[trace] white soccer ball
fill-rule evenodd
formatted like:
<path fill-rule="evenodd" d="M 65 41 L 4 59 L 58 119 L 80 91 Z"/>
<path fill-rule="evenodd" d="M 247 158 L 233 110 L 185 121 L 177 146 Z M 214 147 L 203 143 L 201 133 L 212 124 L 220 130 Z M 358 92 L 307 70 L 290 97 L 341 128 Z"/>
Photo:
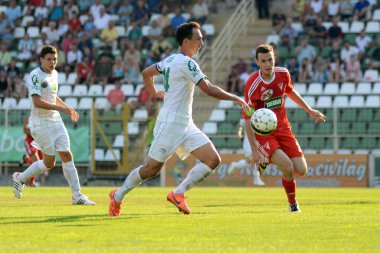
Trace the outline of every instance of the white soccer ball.
<path fill-rule="evenodd" d="M 270 134 L 274 132 L 277 126 L 277 119 L 276 114 L 271 110 L 266 108 L 263 108 L 256 110 L 252 116 L 251 117 L 251 126 L 252 128 L 257 134 L 262 135 L 266 135 Z"/>

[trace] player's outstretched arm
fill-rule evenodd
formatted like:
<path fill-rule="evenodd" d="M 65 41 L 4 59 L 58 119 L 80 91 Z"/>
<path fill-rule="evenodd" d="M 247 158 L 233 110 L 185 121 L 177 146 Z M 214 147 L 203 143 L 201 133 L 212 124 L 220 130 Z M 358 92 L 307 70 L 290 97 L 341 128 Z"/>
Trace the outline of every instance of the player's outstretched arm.
<path fill-rule="evenodd" d="M 149 91 L 153 98 L 154 97 L 162 99 L 164 98 L 164 92 L 162 91 L 157 91 L 157 90 L 154 83 L 154 76 L 161 74 L 157 69 L 155 64 L 153 64 L 142 71 L 142 73 L 144 85 L 148 91 Z"/>
<path fill-rule="evenodd" d="M 249 111 L 249 107 L 247 103 L 242 99 L 239 97 L 235 95 L 225 91 L 219 87 L 210 83 L 207 79 L 203 79 L 203 80 L 199 82 L 198 87 L 205 93 L 209 96 L 216 98 L 220 100 L 231 100 L 238 104 L 243 110 L 248 111 Z"/>
<path fill-rule="evenodd" d="M 315 119 L 315 122 L 324 121 L 326 120 L 326 116 L 322 113 L 321 112 L 310 107 L 299 94 L 296 90 L 293 90 L 292 93 L 290 93 L 288 94 L 289 98 L 290 98 L 302 108 L 313 118 Z"/>
<path fill-rule="evenodd" d="M 65 108 L 66 108 L 66 110 L 62 112 L 64 113 L 70 116 L 70 117 L 73 122 L 77 122 L 79 118 L 79 115 L 76 110 L 70 107 L 70 106 L 63 102 L 63 100 L 58 97 L 57 95 L 56 100 L 57 105 L 61 106 Z"/>
<path fill-rule="evenodd" d="M 245 126 L 246 132 L 250 145 L 252 153 L 252 165 L 260 166 L 259 165 L 259 156 L 257 147 L 255 143 L 255 136 L 249 119 L 246 119 L 245 122 Z"/>

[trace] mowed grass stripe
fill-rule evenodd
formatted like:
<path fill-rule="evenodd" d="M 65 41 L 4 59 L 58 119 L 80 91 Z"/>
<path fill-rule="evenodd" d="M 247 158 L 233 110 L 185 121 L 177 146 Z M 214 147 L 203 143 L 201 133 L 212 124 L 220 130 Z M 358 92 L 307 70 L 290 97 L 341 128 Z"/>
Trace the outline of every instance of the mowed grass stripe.
<path fill-rule="evenodd" d="M 380 252 L 380 189 L 345 188 L 341 189 L 329 188 L 298 188 L 298 198 L 302 212 L 297 214 L 288 212 L 285 194 L 283 188 L 218 188 L 198 187 L 189 192 L 188 204 L 192 211 L 190 216 L 183 215 L 171 204 L 166 201 L 166 194 L 172 189 L 166 188 L 153 188 L 141 187 L 131 192 L 126 198 L 123 204 L 121 217 L 108 217 L 108 194 L 111 188 L 103 187 L 83 187 L 82 191 L 98 204 L 95 206 L 72 206 L 70 190 L 66 187 L 25 188 L 22 200 L 14 198 L 11 187 L 0 187 L 0 252 L 30 251 L 35 252 Z"/>

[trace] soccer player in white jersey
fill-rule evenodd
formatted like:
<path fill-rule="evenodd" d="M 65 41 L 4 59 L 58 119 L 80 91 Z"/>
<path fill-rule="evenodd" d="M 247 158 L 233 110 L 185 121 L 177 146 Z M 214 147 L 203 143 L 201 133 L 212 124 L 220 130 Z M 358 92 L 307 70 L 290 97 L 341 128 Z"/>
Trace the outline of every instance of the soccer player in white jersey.
<path fill-rule="evenodd" d="M 248 105 L 240 98 L 212 84 L 202 72 L 196 62 L 191 58 L 198 53 L 203 44 L 203 39 L 199 23 L 191 22 L 180 25 L 176 32 L 176 39 L 179 45 L 179 52 L 168 57 L 162 61 L 143 70 L 144 85 L 149 90 L 153 97 L 164 98 L 163 105 L 159 112 L 153 132 L 154 138 L 150 149 L 147 163 L 132 170 L 121 187 L 110 192 L 109 216 L 119 216 L 122 202 L 126 194 L 144 181 L 157 175 L 167 160 L 175 153 L 183 160 L 190 154 L 201 161 L 193 167 L 183 181 L 172 191 L 167 196 L 167 200 L 174 204 L 179 210 L 185 214 L 191 213 L 185 201 L 184 193 L 208 177 L 220 163 L 221 159 L 214 146 L 206 135 L 197 128 L 193 122 L 192 115 L 192 108 L 194 88 L 198 86 L 206 95 L 223 100 L 233 100 L 245 110 L 249 110 Z M 163 74 L 165 91 L 157 91 L 155 86 L 153 76 Z"/>
<path fill-rule="evenodd" d="M 31 114 L 29 121 L 29 125 L 31 133 L 35 140 L 31 144 L 43 152 L 43 159 L 33 163 L 22 173 L 16 172 L 12 175 L 13 181 L 13 192 L 17 198 L 21 198 L 24 185 L 30 178 L 43 173 L 45 171 L 51 169 L 55 166 L 55 155 L 57 152 L 62 161 L 63 173 L 69 184 L 72 192 L 72 205 L 94 205 L 95 203 L 89 200 L 85 195 L 81 194 L 78 174 L 74 163 L 72 154 L 70 150 L 70 143 L 68 134 L 59 112 L 62 112 L 70 116 L 72 121 L 76 122 L 79 117 L 78 113 L 67 105 L 57 96 L 58 88 L 58 73 L 55 69 L 57 62 L 57 51 L 55 47 L 46 44 L 41 50 L 39 57 L 41 66 L 33 70 L 28 81 L 29 95 L 32 102 Z"/>

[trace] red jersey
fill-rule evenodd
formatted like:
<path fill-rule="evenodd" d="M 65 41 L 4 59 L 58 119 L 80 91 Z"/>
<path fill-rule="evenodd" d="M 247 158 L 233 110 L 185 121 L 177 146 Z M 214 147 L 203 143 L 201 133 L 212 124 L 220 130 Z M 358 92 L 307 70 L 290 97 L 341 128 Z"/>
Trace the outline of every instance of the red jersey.
<path fill-rule="evenodd" d="M 274 74 L 272 80 L 268 82 L 263 80 L 259 71 L 254 72 L 248 79 L 245 86 L 245 100 L 249 106 L 254 108 L 256 110 L 262 108 L 267 108 L 272 110 L 276 114 L 278 122 L 275 132 L 283 130 L 290 130 L 290 124 L 288 119 L 286 115 L 284 95 L 293 92 L 293 86 L 291 80 L 290 75 L 287 69 L 282 67 L 274 67 Z M 248 115 L 243 111 L 241 116 L 245 119 L 250 119 L 250 115 Z"/>

